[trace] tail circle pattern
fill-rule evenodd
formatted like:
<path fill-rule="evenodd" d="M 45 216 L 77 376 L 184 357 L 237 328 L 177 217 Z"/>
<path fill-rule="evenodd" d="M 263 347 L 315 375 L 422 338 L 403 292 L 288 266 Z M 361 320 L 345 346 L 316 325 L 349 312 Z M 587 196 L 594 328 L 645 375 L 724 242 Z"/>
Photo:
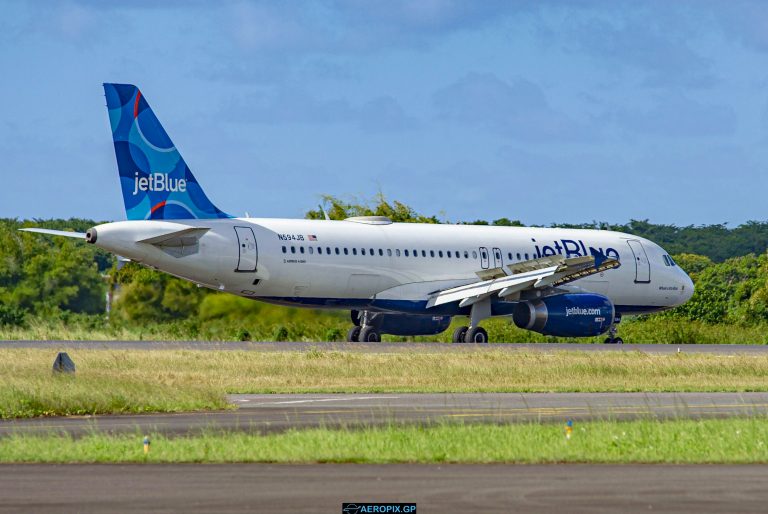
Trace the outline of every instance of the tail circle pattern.
<path fill-rule="evenodd" d="M 157 219 L 199 219 L 226 218 L 230 216 L 219 209 L 209 200 L 138 88 L 134 85 L 105 83 L 104 87 L 126 213 L 129 220 Z"/>

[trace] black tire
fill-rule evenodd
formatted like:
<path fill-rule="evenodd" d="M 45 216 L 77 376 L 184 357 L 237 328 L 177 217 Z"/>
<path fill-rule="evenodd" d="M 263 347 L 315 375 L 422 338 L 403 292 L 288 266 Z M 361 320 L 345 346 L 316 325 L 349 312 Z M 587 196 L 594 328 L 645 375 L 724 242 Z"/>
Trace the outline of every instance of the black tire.
<path fill-rule="evenodd" d="M 462 326 L 455 329 L 453 333 L 452 339 L 452 343 L 464 343 L 465 341 L 466 334 L 468 330 L 468 326 Z"/>
<path fill-rule="evenodd" d="M 361 327 L 357 326 L 354 326 L 348 331 L 347 336 L 347 342 L 358 342 L 361 331 Z"/>
<path fill-rule="evenodd" d="M 614 339 L 614 344 L 624 344 L 624 342 L 622 338 L 618 337 Z"/>
<path fill-rule="evenodd" d="M 373 326 L 366 326 L 361 329 L 359 336 L 359 342 L 380 342 L 381 340 L 380 335 Z"/>
<path fill-rule="evenodd" d="M 604 340 L 604 344 L 614 344 L 615 340 L 613 338 L 609 337 Z"/>
<path fill-rule="evenodd" d="M 350 318 L 354 325 L 359 327 L 361 323 L 360 322 L 360 311 L 356 310 L 351 310 L 350 313 Z"/>
<path fill-rule="evenodd" d="M 485 329 L 481 327 L 475 327 L 468 330 L 465 336 L 465 342 L 470 343 L 488 343 L 488 335 Z"/>

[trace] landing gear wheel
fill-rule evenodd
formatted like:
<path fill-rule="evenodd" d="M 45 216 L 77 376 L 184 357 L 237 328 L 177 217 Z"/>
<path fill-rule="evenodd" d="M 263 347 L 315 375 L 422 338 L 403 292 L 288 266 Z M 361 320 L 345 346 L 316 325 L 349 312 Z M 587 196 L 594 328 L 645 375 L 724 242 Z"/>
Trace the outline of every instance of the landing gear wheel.
<path fill-rule="evenodd" d="M 624 342 L 622 338 L 618 337 L 615 338 L 609 337 L 605 339 L 604 344 L 624 344 Z"/>
<path fill-rule="evenodd" d="M 361 331 L 361 327 L 357 326 L 354 326 L 348 331 L 347 336 L 347 342 L 358 342 Z"/>
<path fill-rule="evenodd" d="M 374 327 L 370 326 L 366 326 L 368 327 L 364 327 L 360 330 L 359 337 L 359 342 L 380 342 L 381 339 L 379 334 Z"/>
<path fill-rule="evenodd" d="M 453 333 L 452 339 L 452 343 L 464 343 L 468 329 L 468 326 L 462 326 L 455 329 Z"/>
<path fill-rule="evenodd" d="M 609 337 L 604 340 L 604 344 L 614 344 L 614 339 L 610 337 Z"/>
<path fill-rule="evenodd" d="M 618 337 L 613 340 L 614 344 L 624 344 L 624 342 L 622 338 Z"/>
<path fill-rule="evenodd" d="M 488 343 L 488 335 L 485 329 L 481 327 L 475 327 L 468 329 L 468 330 L 465 336 L 465 342 L 470 343 Z"/>

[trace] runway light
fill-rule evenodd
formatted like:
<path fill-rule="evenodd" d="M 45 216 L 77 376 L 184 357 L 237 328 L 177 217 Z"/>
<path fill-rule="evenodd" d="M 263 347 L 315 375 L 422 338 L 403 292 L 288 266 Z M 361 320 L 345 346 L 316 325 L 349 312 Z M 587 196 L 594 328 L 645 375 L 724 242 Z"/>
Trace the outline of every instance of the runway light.
<path fill-rule="evenodd" d="M 150 444 L 151 444 L 149 436 L 145 436 L 143 440 L 143 447 L 144 453 L 146 456 L 149 452 L 150 448 Z"/>
<path fill-rule="evenodd" d="M 573 421 L 569 419 L 566 423 L 565 428 L 565 433 L 566 439 L 570 440 L 571 438 L 572 433 L 573 429 Z"/>

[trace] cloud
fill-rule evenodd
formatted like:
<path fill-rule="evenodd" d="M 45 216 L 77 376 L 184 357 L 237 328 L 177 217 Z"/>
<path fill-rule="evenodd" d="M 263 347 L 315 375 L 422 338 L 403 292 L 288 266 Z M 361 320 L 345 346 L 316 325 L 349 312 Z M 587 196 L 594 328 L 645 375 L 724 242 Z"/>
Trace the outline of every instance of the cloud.
<path fill-rule="evenodd" d="M 452 84 L 435 92 L 433 96 L 433 103 L 437 113 L 438 119 L 461 123 L 473 124 L 505 135 L 511 138 L 528 141 L 543 141 L 556 140 L 561 141 L 582 140 L 588 137 L 589 130 L 562 113 L 556 112 L 550 105 L 544 93 L 539 86 L 523 78 L 517 78 L 507 83 L 495 75 L 487 73 L 470 73 Z"/>
<path fill-rule="evenodd" d="M 689 34 L 681 28 L 675 31 L 670 20 L 663 20 L 646 12 L 645 15 L 618 15 L 607 21 L 595 18 L 584 23 L 573 29 L 572 38 L 576 43 L 575 51 L 581 52 L 604 61 L 616 71 L 636 70 L 646 74 L 641 84 L 651 87 L 679 86 L 700 88 L 713 86 L 718 80 L 712 70 L 712 62 L 692 49 L 686 39 Z"/>
<path fill-rule="evenodd" d="M 340 98 L 325 99 L 319 98 L 301 89 L 286 87 L 280 87 L 271 92 L 255 95 L 242 96 L 232 101 L 224 107 L 223 112 L 229 121 L 252 123 L 275 124 L 354 124 L 366 132 L 377 133 L 402 131 L 414 128 L 417 124 L 416 120 L 407 114 L 396 100 L 390 96 L 382 96 L 374 98 L 359 105 L 352 104 L 348 100 Z"/>
<path fill-rule="evenodd" d="M 735 111 L 731 106 L 720 104 L 709 104 L 698 102 L 677 91 L 656 96 L 653 105 L 646 109 L 637 108 L 631 109 L 623 108 L 617 109 L 608 115 L 609 119 L 618 126 L 626 130 L 637 133 L 668 137 L 702 137 L 731 135 L 736 131 L 737 119 Z"/>
<path fill-rule="evenodd" d="M 726 3 L 718 2 L 710 2 L 709 8 L 714 18 L 720 25 L 727 36 L 739 41 L 745 46 L 761 52 L 768 52 L 768 5 L 764 1 L 742 0 L 732 0 Z"/>

